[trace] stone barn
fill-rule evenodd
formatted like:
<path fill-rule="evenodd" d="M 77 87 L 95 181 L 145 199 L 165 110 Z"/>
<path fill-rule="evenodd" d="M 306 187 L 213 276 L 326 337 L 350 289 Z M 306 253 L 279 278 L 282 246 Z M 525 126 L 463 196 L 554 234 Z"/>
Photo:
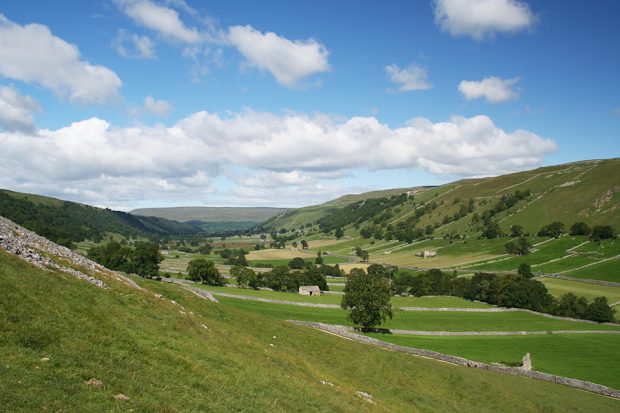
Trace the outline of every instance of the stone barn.
<path fill-rule="evenodd" d="M 321 294 L 320 288 L 318 286 L 314 285 L 315 286 L 300 286 L 299 289 L 299 294 L 303 295 L 312 296 L 320 296 Z"/>
<path fill-rule="evenodd" d="M 437 255 L 437 251 L 431 250 L 423 250 L 419 255 L 424 258 L 428 258 L 433 257 Z"/>

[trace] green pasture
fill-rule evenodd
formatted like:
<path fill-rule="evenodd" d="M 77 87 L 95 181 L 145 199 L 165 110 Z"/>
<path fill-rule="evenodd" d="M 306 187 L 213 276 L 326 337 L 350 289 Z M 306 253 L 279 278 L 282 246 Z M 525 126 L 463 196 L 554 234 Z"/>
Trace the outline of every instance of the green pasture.
<path fill-rule="evenodd" d="M 620 389 L 620 354 L 617 350 L 620 346 L 620 335 L 581 334 L 577 335 L 508 336 L 480 337 L 437 337 L 385 334 L 367 334 L 378 339 L 400 345 L 431 350 L 487 363 L 520 364 L 523 356 L 530 352 L 534 369 L 549 373 L 593 382 Z"/>
<path fill-rule="evenodd" d="M 431 311 L 401 311 L 395 309 L 393 318 L 385 322 L 381 327 L 399 329 L 430 331 L 538 331 L 561 330 L 616 330 L 620 331 L 620 327 L 573 321 L 551 319 L 543 316 L 522 312 L 479 313 Z M 269 317 L 284 320 L 292 319 L 322 322 L 326 323 L 351 325 L 346 318 L 346 312 L 340 309 L 305 307 L 292 305 L 271 303 L 224 297 L 219 297 L 220 301 L 232 306 Z"/>
<path fill-rule="evenodd" d="M 538 280 L 543 282 L 551 294 L 557 297 L 570 292 L 580 296 L 585 296 L 589 301 L 599 296 L 605 296 L 610 304 L 616 302 L 620 301 L 620 287 L 614 287 L 582 282 L 551 278 L 542 278 Z"/>
<path fill-rule="evenodd" d="M 298 302 L 307 302 L 325 304 L 340 304 L 342 299 L 342 295 L 335 295 L 323 294 L 319 296 L 307 296 L 296 293 L 283 292 L 264 290 L 256 290 L 243 288 L 210 286 L 199 284 L 195 284 L 199 287 L 214 293 L 222 293 L 249 296 L 270 299 Z M 491 306 L 485 303 L 475 302 L 456 297 L 447 296 L 427 297 L 408 297 L 394 296 L 391 300 L 393 307 L 397 308 L 402 307 L 448 307 L 471 308 L 486 308 Z"/>

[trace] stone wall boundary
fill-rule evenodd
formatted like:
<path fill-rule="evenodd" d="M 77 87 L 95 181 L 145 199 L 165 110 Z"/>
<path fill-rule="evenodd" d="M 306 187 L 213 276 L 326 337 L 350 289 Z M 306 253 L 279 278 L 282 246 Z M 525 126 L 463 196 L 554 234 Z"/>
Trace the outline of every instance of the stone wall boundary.
<path fill-rule="evenodd" d="M 403 346 L 385 342 L 377 339 L 359 334 L 340 327 L 322 323 L 302 321 L 288 320 L 293 324 L 305 327 L 311 327 L 362 343 L 372 345 L 390 350 L 411 354 L 417 356 L 433 359 L 457 365 L 531 378 L 564 385 L 586 391 L 618 399 L 620 399 L 620 390 L 615 389 L 602 385 L 582 380 L 560 376 L 533 370 L 526 370 L 522 368 L 483 363 L 455 356 L 448 355 L 434 351 Z"/>

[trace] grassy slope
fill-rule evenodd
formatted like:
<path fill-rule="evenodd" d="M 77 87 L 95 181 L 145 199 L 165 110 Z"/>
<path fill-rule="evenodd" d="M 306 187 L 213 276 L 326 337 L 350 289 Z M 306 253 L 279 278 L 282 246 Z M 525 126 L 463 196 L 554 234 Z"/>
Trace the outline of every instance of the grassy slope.
<path fill-rule="evenodd" d="M 320 205 L 310 206 L 292 210 L 267 221 L 264 228 L 271 229 L 277 229 L 281 228 L 294 229 L 306 224 L 313 223 L 333 210 L 341 208 L 351 203 L 367 199 L 386 197 L 393 195 L 397 195 L 412 190 L 424 191 L 426 189 L 415 187 L 417 188 L 401 188 L 373 191 L 360 194 L 352 194 L 343 196 Z"/>
<path fill-rule="evenodd" d="M 197 234 L 201 231 L 190 224 L 167 220 L 155 217 L 139 217 L 122 212 L 99 208 L 83 204 L 37 195 L 21 193 L 0 189 L 0 215 L 32 230 L 41 231 L 66 233 L 71 241 L 81 241 L 86 238 L 92 238 L 97 234 L 102 235 L 107 232 L 134 236 L 186 235 Z"/>
<path fill-rule="evenodd" d="M 353 343 L 319 332 L 288 325 L 227 306 L 208 303 L 171 285 L 148 283 L 149 287 L 185 306 L 183 310 L 169 301 L 114 285 L 114 290 L 104 291 L 62 274 L 40 271 L 0 252 L 0 285 L 3 295 L 0 307 L 0 405 L 10 412 L 51 411 L 108 411 L 173 412 L 250 410 L 255 411 L 489 411 L 549 412 L 580 411 L 617 412 L 620 402 L 553 384 L 448 365 Z M 102 380 L 105 386 L 99 390 L 82 383 L 93 376 Z M 372 405 L 355 395 L 357 389 L 374 395 Z M 129 396 L 129 402 L 115 401 L 112 396 L 119 392 Z M 333 387 L 320 384 L 321 379 L 335 383 Z"/>
<path fill-rule="evenodd" d="M 170 207 L 166 208 L 141 208 L 129 212 L 134 215 L 147 216 L 153 216 L 182 222 L 196 220 L 196 221 L 217 222 L 225 221 L 228 222 L 243 222 L 247 221 L 260 222 L 264 221 L 278 214 L 286 212 L 288 209 L 282 208 L 242 207 Z"/>

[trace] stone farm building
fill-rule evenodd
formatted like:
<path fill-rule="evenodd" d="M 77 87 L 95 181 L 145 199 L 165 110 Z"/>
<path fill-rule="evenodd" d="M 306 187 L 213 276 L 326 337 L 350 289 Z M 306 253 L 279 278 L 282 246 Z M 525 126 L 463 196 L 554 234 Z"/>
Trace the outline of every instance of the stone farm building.
<path fill-rule="evenodd" d="M 300 286 L 299 289 L 299 294 L 303 295 L 312 296 L 320 296 L 321 292 L 318 286 L 314 285 L 315 286 Z"/>
<path fill-rule="evenodd" d="M 433 257 L 437 255 L 437 251 L 431 250 L 425 250 L 418 254 L 418 255 L 422 257 L 423 258 L 428 258 Z"/>

